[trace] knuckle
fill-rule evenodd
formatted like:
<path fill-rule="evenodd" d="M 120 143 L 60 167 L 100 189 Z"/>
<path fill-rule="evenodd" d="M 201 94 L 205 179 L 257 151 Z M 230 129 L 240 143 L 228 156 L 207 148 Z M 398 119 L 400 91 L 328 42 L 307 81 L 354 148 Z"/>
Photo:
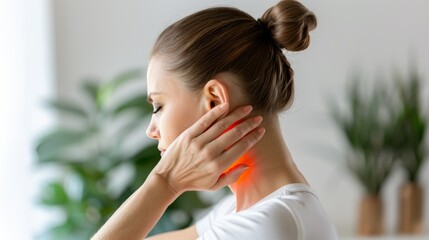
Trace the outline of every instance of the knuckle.
<path fill-rule="evenodd" d="M 253 135 L 255 134 L 251 134 L 247 136 L 243 142 L 243 145 L 248 149 L 250 149 L 254 144 L 257 140 L 257 136 Z"/>
<path fill-rule="evenodd" d="M 214 153 L 212 149 L 211 151 L 211 149 L 206 147 L 206 149 L 205 147 L 202 151 L 202 155 L 204 158 L 208 158 L 209 159 L 214 157 Z"/>
<path fill-rule="evenodd" d="M 218 161 L 212 161 L 210 164 L 210 169 L 214 170 L 216 173 L 220 168 L 220 163 L 219 165 Z"/>
<path fill-rule="evenodd" d="M 260 136 L 257 131 L 252 131 L 250 135 L 249 133 L 250 137 L 250 140 L 249 141 L 253 142 L 257 142 L 259 140 Z"/>
<path fill-rule="evenodd" d="M 206 120 L 203 120 L 199 122 L 199 128 L 203 130 L 207 128 L 208 124 Z"/>
<path fill-rule="evenodd" d="M 195 151 L 200 152 L 198 151 L 202 151 L 203 147 L 203 144 L 199 141 L 195 140 L 194 142 L 193 140 L 193 149 L 195 149 Z"/>
<path fill-rule="evenodd" d="M 240 111 L 241 112 L 235 112 L 235 113 L 231 115 L 231 120 L 235 122 L 236 121 L 243 118 L 245 115 L 242 115 L 244 114 Z"/>
<path fill-rule="evenodd" d="M 219 126 L 221 129 L 222 130 L 226 130 L 229 126 L 229 124 L 225 121 L 219 121 Z"/>
<path fill-rule="evenodd" d="M 244 137 L 245 132 L 242 127 L 239 126 L 234 129 L 234 134 L 235 132 L 236 137 L 241 138 L 243 135 Z"/>
<path fill-rule="evenodd" d="M 252 141 L 256 143 L 257 142 L 262 138 L 262 135 L 257 131 L 253 131 L 251 135 L 252 135 Z"/>
<path fill-rule="evenodd" d="M 216 162 L 213 161 L 211 162 L 206 163 L 204 167 L 205 171 L 203 172 L 206 172 L 208 174 L 214 172 L 218 171 L 217 170 L 217 166 L 218 167 L 216 163 Z"/>

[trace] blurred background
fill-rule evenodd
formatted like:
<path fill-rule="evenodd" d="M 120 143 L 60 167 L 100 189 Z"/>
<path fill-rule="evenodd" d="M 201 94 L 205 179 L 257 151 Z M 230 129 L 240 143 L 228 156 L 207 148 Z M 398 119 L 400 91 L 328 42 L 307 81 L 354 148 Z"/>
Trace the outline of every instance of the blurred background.
<path fill-rule="evenodd" d="M 278 1 L 238 0 L 229 1 L 173 0 L 146 1 L 140 0 L 34 0 L 0 0 L 0 239 L 67 239 L 59 236 L 72 236 L 83 239 L 94 231 L 142 181 L 159 154 L 144 133 L 151 107 L 144 104 L 145 84 L 145 68 L 148 64 L 151 46 L 162 30 L 175 21 L 198 10 L 214 6 L 230 6 L 239 8 L 257 18 Z M 314 12 L 318 19 L 318 27 L 312 32 L 310 47 L 301 53 L 285 53 L 295 71 L 296 96 L 293 107 L 281 115 L 283 134 L 297 164 L 317 193 L 329 217 L 336 227 L 342 239 L 355 239 L 355 235 L 382 235 L 390 238 L 414 232 L 424 240 L 429 231 L 429 165 L 424 163 L 428 146 L 426 126 L 429 114 L 429 2 L 422 0 L 348 0 L 331 0 L 317 1 L 303 0 L 304 5 Z M 210 194 L 190 194 L 175 204 L 155 233 L 186 226 L 203 214 L 206 209 L 228 191 Z M 418 190 L 403 190 L 406 182 L 418 183 Z M 405 218 L 411 218 L 409 230 L 400 230 Z M 380 223 L 374 227 L 363 224 L 368 217 Z M 417 159 L 418 163 L 410 166 L 404 156 Z M 411 201 L 411 210 L 404 205 Z"/>

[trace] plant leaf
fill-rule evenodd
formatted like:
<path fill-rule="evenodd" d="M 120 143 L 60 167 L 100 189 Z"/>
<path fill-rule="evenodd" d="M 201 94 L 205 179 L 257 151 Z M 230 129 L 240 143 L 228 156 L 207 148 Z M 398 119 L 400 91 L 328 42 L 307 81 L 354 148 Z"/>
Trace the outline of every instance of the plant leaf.
<path fill-rule="evenodd" d="M 40 200 L 40 203 L 44 205 L 53 205 L 53 206 L 66 204 L 69 200 L 69 199 L 65 190 L 62 184 L 59 182 L 54 181 L 47 184 L 42 188 L 42 192 Z"/>
<path fill-rule="evenodd" d="M 134 109 L 140 112 L 145 115 L 147 114 L 151 114 L 152 112 L 152 107 L 151 105 L 147 103 L 147 97 L 146 93 L 141 95 L 135 96 L 127 100 L 115 108 L 112 112 L 113 116 L 117 116 L 121 114 L 123 112 L 129 110 Z"/>
<path fill-rule="evenodd" d="M 52 99 L 53 100 L 47 100 L 46 103 L 47 106 L 56 110 L 60 112 L 81 118 L 88 119 L 88 115 L 83 108 L 82 108 L 76 104 L 65 100 L 55 99 L 56 100 Z"/>
<path fill-rule="evenodd" d="M 94 80 L 96 79 L 91 79 L 90 78 L 83 80 L 81 86 L 82 91 L 86 94 L 92 105 L 96 109 L 100 109 L 100 107 L 98 104 L 98 94 L 100 87 L 99 81 Z"/>
<path fill-rule="evenodd" d="M 79 142 L 86 138 L 90 133 L 88 132 L 75 131 L 67 129 L 57 129 L 41 138 L 36 146 L 36 152 L 39 158 L 39 161 L 42 162 L 53 157 L 61 152 L 63 149 Z"/>
<path fill-rule="evenodd" d="M 104 106 L 108 98 L 110 98 L 113 92 L 114 92 L 121 86 L 125 83 L 130 81 L 137 80 L 142 74 L 142 70 L 140 69 L 134 69 L 120 74 L 114 78 L 112 80 L 101 86 L 99 93 L 97 96 L 97 101 L 99 106 Z"/>

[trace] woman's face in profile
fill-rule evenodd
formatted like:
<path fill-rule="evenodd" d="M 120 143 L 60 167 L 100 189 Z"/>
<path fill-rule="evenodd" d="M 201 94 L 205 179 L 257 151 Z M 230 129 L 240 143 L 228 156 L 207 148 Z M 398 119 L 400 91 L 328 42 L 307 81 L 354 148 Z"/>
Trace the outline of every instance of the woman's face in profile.
<path fill-rule="evenodd" d="M 146 131 L 147 136 L 158 141 L 158 148 L 162 151 L 166 149 L 182 132 L 188 128 L 200 118 L 204 115 L 203 108 L 199 96 L 187 89 L 178 77 L 178 75 L 166 70 L 162 57 L 153 56 L 149 64 L 147 75 L 147 92 L 149 100 L 153 106 L 153 114 L 149 125 Z"/>

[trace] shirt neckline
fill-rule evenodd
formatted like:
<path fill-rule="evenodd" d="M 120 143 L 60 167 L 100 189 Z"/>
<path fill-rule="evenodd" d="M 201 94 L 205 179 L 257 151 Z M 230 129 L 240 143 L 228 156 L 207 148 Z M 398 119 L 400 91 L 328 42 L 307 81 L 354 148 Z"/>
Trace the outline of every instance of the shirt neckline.
<path fill-rule="evenodd" d="M 245 210 L 255 207 L 259 205 L 268 199 L 275 198 L 273 197 L 277 195 L 279 197 L 285 194 L 289 195 L 293 194 L 297 192 L 307 192 L 313 194 L 317 199 L 317 196 L 315 192 L 308 184 L 300 183 L 291 183 L 282 186 L 272 192 L 254 204 Z M 236 200 L 235 202 L 233 212 L 236 213 Z"/>

